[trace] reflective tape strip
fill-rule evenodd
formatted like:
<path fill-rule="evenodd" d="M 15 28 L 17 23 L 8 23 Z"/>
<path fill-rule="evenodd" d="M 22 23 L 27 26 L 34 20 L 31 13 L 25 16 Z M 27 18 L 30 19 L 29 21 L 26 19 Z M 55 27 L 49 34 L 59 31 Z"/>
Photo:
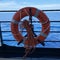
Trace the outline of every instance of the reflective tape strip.
<path fill-rule="evenodd" d="M 44 24 L 48 23 L 48 20 L 43 23 L 41 24 Z"/>
<path fill-rule="evenodd" d="M 44 33 L 42 32 L 39 34 L 45 37 L 46 37 L 48 36 Z"/>
<path fill-rule="evenodd" d="M 19 22 L 13 19 L 11 22 L 15 23 L 13 24 L 18 24 Z"/>
<path fill-rule="evenodd" d="M 35 15 L 33 16 L 38 17 L 40 9 L 39 11 L 37 8 Z"/>

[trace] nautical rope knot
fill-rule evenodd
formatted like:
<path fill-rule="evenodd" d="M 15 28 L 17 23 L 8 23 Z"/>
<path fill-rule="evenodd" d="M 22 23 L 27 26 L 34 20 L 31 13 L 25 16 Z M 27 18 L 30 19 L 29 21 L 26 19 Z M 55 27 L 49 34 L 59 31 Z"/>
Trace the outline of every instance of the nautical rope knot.
<path fill-rule="evenodd" d="M 22 24 L 25 29 L 26 29 L 27 33 L 27 38 L 25 42 L 25 46 L 26 50 L 25 52 L 27 53 L 23 56 L 25 57 L 29 52 L 32 48 L 34 48 L 37 43 L 37 41 L 34 37 L 34 34 L 33 33 L 31 24 L 29 24 L 29 21 L 25 20 L 24 20 Z"/>

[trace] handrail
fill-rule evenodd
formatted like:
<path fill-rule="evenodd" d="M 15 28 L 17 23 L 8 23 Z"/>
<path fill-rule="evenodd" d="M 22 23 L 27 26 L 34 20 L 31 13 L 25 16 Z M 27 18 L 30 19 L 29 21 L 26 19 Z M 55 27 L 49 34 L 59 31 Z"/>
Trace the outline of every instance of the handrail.
<path fill-rule="evenodd" d="M 43 41 L 46 42 L 60 42 L 60 41 L 54 40 L 51 41 L 51 40 L 47 41 Z M 5 41 L 16 41 L 14 40 L 2 40 Z"/>
<path fill-rule="evenodd" d="M 1 23 L 12 22 L 10 21 L 0 21 Z M 52 20 L 52 21 L 49 22 L 60 22 L 60 20 L 55 21 Z M 38 22 L 39 24 L 39 21 L 31 21 L 34 22 Z M 21 22 L 22 22 L 22 21 L 21 20 Z"/>
<path fill-rule="evenodd" d="M 17 12 L 19 10 L 0 10 L 0 12 Z M 60 9 L 53 9 L 51 10 L 41 10 L 44 11 L 60 11 Z"/>
<path fill-rule="evenodd" d="M 50 31 L 50 33 L 60 33 L 60 31 Z M 10 31 L 1 31 L 4 32 L 12 32 Z M 37 32 L 41 32 L 39 31 L 34 31 Z M 21 32 L 25 32 L 27 31 L 23 31 Z"/>

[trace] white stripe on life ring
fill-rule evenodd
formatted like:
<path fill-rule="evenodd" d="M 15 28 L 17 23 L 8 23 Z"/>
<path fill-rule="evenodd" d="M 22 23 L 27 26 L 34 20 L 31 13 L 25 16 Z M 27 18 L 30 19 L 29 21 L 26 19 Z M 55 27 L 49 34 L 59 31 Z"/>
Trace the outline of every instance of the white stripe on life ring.
<path fill-rule="evenodd" d="M 34 17 L 38 17 L 40 10 L 37 9 L 35 14 Z"/>
<path fill-rule="evenodd" d="M 42 32 L 41 32 L 40 31 L 40 35 L 46 37 L 48 36 L 44 33 Z"/>
<path fill-rule="evenodd" d="M 11 22 L 15 23 L 13 24 L 18 24 L 19 22 L 13 19 Z"/>
<path fill-rule="evenodd" d="M 48 20 L 44 22 L 41 24 L 45 24 L 48 23 Z"/>

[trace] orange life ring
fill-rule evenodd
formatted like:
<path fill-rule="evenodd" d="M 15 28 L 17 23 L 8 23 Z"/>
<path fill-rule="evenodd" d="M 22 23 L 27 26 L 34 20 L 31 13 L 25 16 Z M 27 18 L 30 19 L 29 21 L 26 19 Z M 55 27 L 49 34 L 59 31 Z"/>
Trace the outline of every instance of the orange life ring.
<path fill-rule="evenodd" d="M 32 16 L 33 16 L 39 19 L 39 20 L 42 25 L 42 32 L 41 30 L 40 35 L 35 38 L 35 39 L 39 42 L 35 44 L 37 44 L 44 41 L 48 35 L 50 31 L 50 23 L 48 17 L 44 14 L 46 13 L 42 13 L 44 12 L 36 8 L 32 7 L 27 7 L 23 8 L 16 12 L 14 16 L 13 17 L 11 24 L 11 30 L 13 35 L 18 42 L 19 42 L 23 41 L 24 37 L 20 34 L 18 27 L 18 25 L 22 18 L 26 17 L 24 16 L 29 16 L 28 12 L 29 14 L 29 8 L 33 9 L 32 10 Z M 28 42 L 27 40 L 26 42 Z M 21 16 L 21 17 L 20 18 L 20 16 Z"/>

